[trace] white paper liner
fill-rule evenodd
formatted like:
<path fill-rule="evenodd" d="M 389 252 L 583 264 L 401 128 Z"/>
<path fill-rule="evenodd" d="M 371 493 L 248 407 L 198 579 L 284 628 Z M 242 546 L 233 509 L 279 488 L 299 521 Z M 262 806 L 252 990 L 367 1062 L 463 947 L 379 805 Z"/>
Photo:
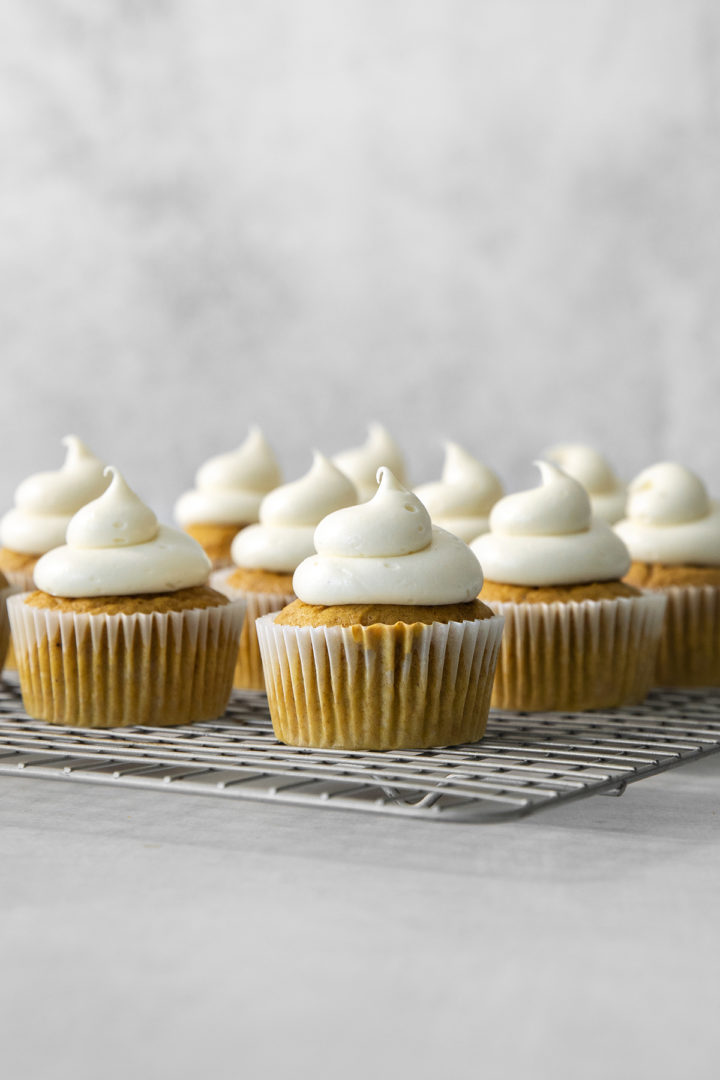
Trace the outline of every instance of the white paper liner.
<path fill-rule="evenodd" d="M 647 593 L 637 597 L 546 603 L 485 602 L 494 610 L 506 617 L 506 627 L 497 668 L 492 700 L 492 708 L 530 711 L 570 711 L 613 707 L 642 701 L 653 684 L 654 670 L 665 610 L 664 597 Z"/>
<path fill-rule="evenodd" d="M 31 567 L 27 567 L 23 569 L 5 569 L 1 571 L 11 587 L 13 587 L 14 591 L 30 591 L 35 589 L 34 576 L 34 571 L 35 563 Z"/>
<path fill-rule="evenodd" d="M 464 622 L 362 627 L 298 627 L 276 624 L 274 613 L 258 618 L 256 628 L 264 667 L 269 706 L 276 736 L 290 745 L 376 750 L 454 745 L 482 738 L 487 721 L 492 683 L 504 623 L 500 616 Z"/>
<path fill-rule="evenodd" d="M 51 722 L 75 726 L 102 727 L 133 725 L 177 725 L 215 718 L 223 713 L 229 699 L 245 604 L 240 600 L 220 606 L 174 612 L 119 614 L 90 614 L 43 609 L 25 605 L 26 592 L 9 597 L 8 610 L 15 645 L 24 705 L 28 715 Z"/>
<path fill-rule="evenodd" d="M 0 589 L 0 669 L 1 671 L 6 661 L 10 643 L 10 628 L 9 617 L 7 609 L 7 600 L 16 591 L 11 587 Z"/>
<path fill-rule="evenodd" d="M 256 592 L 238 589 L 228 584 L 228 578 L 238 569 L 234 566 L 228 570 L 222 570 L 212 574 L 210 578 L 210 585 L 231 599 L 243 599 L 246 603 L 246 617 L 241 636 L 233 683 L 234 687 L 240 689 L 266 690 L 261 657 L 255 625 L 257 618 L 267 614 L 279 611 L 296 599 L 294 593 L 281 594 Z"/>
<path fill-rule="evenodd" d="M 713 586 L 672 586 L 656 592 L 668 598 L 663 631 L 659 647 L 655 677 L 658 686 L 720 686 L 720 589 Z"/>

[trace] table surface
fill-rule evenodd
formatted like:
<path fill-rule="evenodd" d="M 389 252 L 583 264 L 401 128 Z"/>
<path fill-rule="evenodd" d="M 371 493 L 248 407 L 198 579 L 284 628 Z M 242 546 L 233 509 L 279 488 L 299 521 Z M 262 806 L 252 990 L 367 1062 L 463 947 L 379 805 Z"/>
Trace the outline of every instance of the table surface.
<path fill-rule="evenodd" d="M 595 797 L 515 822 L 493 825 L 435 823 L 53 781 L 0 777 L 2 828 L 0 1063 L 9 1078 L 221 1077 L 318 1076 L 478 1077 L 489 1066 L 499 1077 L 717 1076 L 720 945 L 719 755 L 631 786 L 622 798 Z"/>

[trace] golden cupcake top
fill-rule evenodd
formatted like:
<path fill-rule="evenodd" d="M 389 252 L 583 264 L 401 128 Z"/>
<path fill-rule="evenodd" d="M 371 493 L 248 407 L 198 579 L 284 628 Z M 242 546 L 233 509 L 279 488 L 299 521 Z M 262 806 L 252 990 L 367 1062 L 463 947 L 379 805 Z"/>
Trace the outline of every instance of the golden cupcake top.
<path fill-rule="evenodd" d="M 37 588 L 53 596 L 71 598 L 130 595 L 171 592 L 206 584 L 211 565 L 209 560 L 198 543 L 184 532 L 159 524 L 155 515 L 127 484 L 117 469 L 110 467 L 105 471 L 112 479 L 106 491 L 75 514 L 67 527 L 67 543 L 43 555 L 35 567 L 34 575 Z"/>

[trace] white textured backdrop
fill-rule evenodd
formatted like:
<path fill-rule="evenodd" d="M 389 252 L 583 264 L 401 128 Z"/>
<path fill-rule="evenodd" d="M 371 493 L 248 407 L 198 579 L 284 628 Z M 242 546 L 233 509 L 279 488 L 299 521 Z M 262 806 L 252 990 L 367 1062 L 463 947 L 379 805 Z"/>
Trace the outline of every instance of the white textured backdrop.
<path fill-rule="evenodd" d="M 331 452 L 361 439 L 367 418 L 384 420 L 409 452 L 414 480 L 438 473 L 441 437 L 452 434 L 517 485 L 533 481 L 527 460 L 550 440 L 582 436 L 604 448 L 625 474 L 665 455 L 699 468 L 717 491 L 720 309 L 720 7 L 715 0 L 376 0 L 133 0 L 0 0 L 0 335 L 3 415 L 0 496 L 6 507 L 16 482 L 31 470 L 60 463 L 59 436 L 75 430 L 166 512 L 203 457 L 240 442 L 250 421 L 261 422 L 291 476 L 306 469 L 312 444 Z"/>

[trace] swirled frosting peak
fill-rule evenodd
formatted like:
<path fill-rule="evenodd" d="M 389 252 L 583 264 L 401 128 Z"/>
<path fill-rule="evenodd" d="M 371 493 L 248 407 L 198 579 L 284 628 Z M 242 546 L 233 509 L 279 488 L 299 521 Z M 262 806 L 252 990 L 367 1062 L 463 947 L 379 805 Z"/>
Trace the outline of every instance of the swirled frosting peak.
<path fill-rule="evenodd" d="M 414 490 L 429 512 L 434 523 L 468 542 L 488 529 L 488 515 L 493 505 L 502 497 L 503 489 L 495 473 L 454 442 L 447 442 L 446 446 L 445 461 L 441 480 L 419 486 Z"/>
<path fill-rule="evenodd" d="M 37 563 L 34 574 L 36 587 L 52 595 L 71 598 L 130 595 L 169 592 L 206 583 L 211 564 L 200 545 L 184 532 L 158 524 L 155 515 L 130 488 L 116 468 L 109 468 L 105 471 L 112 477 L 110 485 L 100 497 L 82 508 L 72 519 L 67 530 L 67 543 L 45 554 Z"/>
<path fill-rule="evenodd" d="M 367 440 L 361 446 L 343 451 L 334 456 L 333 461 L 354 483 L 361 500 L 368 500 L 374 496 L 376 488 L 376 476 L 379 468 L 384 465 L 390 467 L 397 477 L 405 484 L 406 474 L 404 459 L 401 451 L 384 427 L 378 423 L 369 424 Z"/>
<path fill-rule="evenodd" d="M 60 469 L 31 475 L 18 486 L 15 495 L 15 507 L 0 520 L 0 542 L 9 549 L 26 554 L 39 555 L 64 543 L 66 530 L 73 514 L 89 501 L 99 496 L 107 486 L 108 481 L 104 474 L 104 464 L 94 456 L 77 436 L 70 435 L 61 440 L 66 448 L 66 460 Z"/>
<path fill-rule="evenodd" d="M 310 470 L 300 479 L 281 486 L 267 494 L 260 505 L 260 524 L 248 526 L 234 538 L 231 551 L 233 560 L 238 566 L 287 573 L 293 572 L 300 562 L 315 552 L 313 536 L 317 523 L 329 513 L 357 503 L 357 492 L 351 481 L 330 461 L 316 450 Z"/>
<path fill-rule="evenodd" d="M 371 501 L 331 513 L 322 520 L 315 531 L 316 554 L 304 560 L 295 571 L 293 586 L 298 597 L 306 603 L 324 605 L 377 603 L 382 604 L 429 605 L 465 602 L 475 598 L 482 587 L 482 571 L 476 557 L 459 538 L 432 524 L 428 513 L 419 498 L 403 487 L 389 467 L 382 466 L 378 472 L 379 487 Z"/>
<path fill-rule="evenodd" d="M 646 469 L 630 484 L 626 518 L 615 526 L 616 531 L 627 545 L 635 561 L 671 564 L 704 565 L 720 566 L 720 506 L 709 499 L 706 488 L 700 478 L 689 469 L 674 463 L 659 463 Z"/>
<path fill-rule="evenodd" d="M 592 516 L 588 495 L 582 485 L 551 463 L 537 462 L 542 480 L 541 487 L 506 496 L 493 507 L 490 516 L 490 532 L 477 538 L 470 546 L 482 563 L 487 579 L 501 583 L 532 586 L 568 585 L 618 579 L 626 573 L 630 563 L 628 551 L 607 523 Z"/>
<path fill-rule="evenodd" d="M 545 457 L 558 465 L 569 475 L 580 482 L 589 494 L 593 514 L 612 524 L 624 516 L 625 511 L 626 491 L 625 485 L 618 479 L 606 459 L 593 448 L 580 444 L 559 444 L 546 451 Z"/>
<path fill-rule="evenodd" d="M 182 495 L 175 505 L 175 519 L 184 526 L 196 523 L 227 525 L 243 525 L 258 520 L 259 507 L 264 495 L 279 484 L 282 478 L 276 458 L 259 428 L 253 426 L 244 442 L 235 450 L 211 458 L 201 466 L 196 475 L 196 488 Z"/>

